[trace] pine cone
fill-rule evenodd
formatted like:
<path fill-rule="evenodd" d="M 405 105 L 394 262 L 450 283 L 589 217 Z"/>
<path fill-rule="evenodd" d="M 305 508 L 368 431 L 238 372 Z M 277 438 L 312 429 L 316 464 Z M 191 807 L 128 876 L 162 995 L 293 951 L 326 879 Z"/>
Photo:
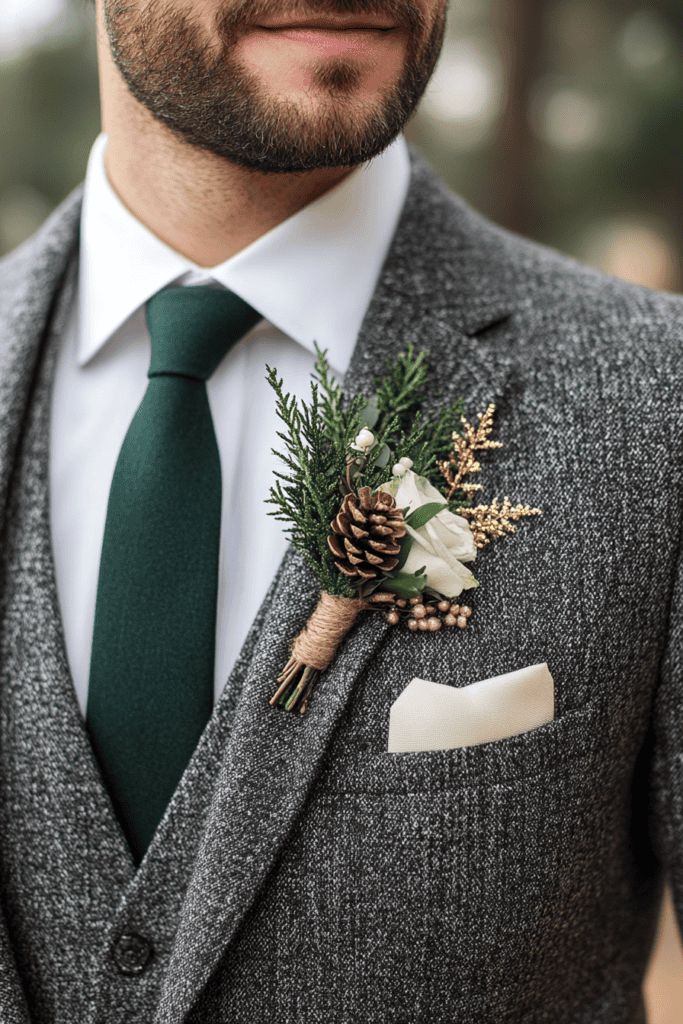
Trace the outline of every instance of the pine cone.
<path fill-rule="evenodd" d="M 401 539 L 407 534 L 402 510 L 396 506 L 394 498 L 388 493 L 379 491 L 373 494 L 369 487 L 361 487 L 357 494 L 349 493 L 344 497 L 339 512 L 330 525 L 333 532 L 328 538 L 328 546 L 335 559 L 335 565 L 345 576 L 356 579 L 360 582 L 377 579 L 392 572 L 398 566 Z"/>

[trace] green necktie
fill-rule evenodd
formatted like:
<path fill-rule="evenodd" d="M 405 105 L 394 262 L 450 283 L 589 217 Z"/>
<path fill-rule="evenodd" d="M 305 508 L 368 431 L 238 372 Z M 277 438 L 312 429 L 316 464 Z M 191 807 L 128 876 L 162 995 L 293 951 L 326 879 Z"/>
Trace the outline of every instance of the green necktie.
<path fill-rule="evenodd" d="M 261 317 L 234 293 L 210 287 L 170 287 L 153 296 L 146 309 L 152 352 L 146 392 L 127 432 L 115 468 L 109 496 L 98 581 L 86 720 L 93 747 L 113 804 L 139 864 L 213 709 L 216 604 L 221 512 L 221 475 L 219 455 L 205 384 L 227 352 Z"/>

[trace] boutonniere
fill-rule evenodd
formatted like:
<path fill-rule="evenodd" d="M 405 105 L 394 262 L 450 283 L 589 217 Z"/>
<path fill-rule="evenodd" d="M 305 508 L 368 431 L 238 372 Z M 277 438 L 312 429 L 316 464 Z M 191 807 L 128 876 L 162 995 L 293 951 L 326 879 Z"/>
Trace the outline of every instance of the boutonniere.
<path fill-rule="evenodd" d="M 514 533 L 516 521 L 542 510 L 504 500 L 473 506 L 473 496 L 482 486 L 466 478 L 481 471 L 479 454 L 503 445 L 491 438 L 495 408 L 491 403 L 474 425 L 467 420 L 460 400 L 436 412 L 431 409 L 426 354 L 407 348 L 379 381 L 374 395 L 347 397 L 332 375 L 324 352 L 318 351 L 309 402 L 287 393 L 275 369 L 268 367 L 268 380 L 275 393 L 282 449 L 274 452 L 281 465 L 269 494 L 270 513 L 286 524 L 286 534 L 318 578 L 321 596 L 305 627 L 295 639 L 270 704 L 305 713 L 317 678 L 333 662 L 342 641 L 361 613 L 381 612 L 392 626 L 405 625 L 411 632 L 466 628 L 473 612 L 459 595 L 479 585 L 470 568 L 480 550 L 495 538 Z"/>

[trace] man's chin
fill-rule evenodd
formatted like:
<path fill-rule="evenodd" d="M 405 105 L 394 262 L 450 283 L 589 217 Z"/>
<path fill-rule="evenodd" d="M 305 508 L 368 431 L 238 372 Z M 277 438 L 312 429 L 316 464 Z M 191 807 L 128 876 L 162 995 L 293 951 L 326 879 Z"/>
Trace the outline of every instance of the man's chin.
<path fill-rule="evenodd" d="M 279 77 L 271 70 L 251 66 L 243 61 L 240 66 L 246 73 L 261 97 L 269 97 L 271 102 L 293 105 L 302 110 L 327 108 L 331 105 L 346 106 L 351 110 L 355 109 L 360 112 L 381 108 L 386 96 L 396 89 L 401 76 L 400 69 L 393 76 L 385 68 L 382 73 L 367 74 L 352 61 L 342 60 L 324 60 L 290 68 L 285 75 Z"/>
<path fill-rule="evenodd" d="M 317 171 L 356 167 L 376 157 L 393 139 L 388 139 L 380 144 L 358 146 L 351 140 L 346 141 L 337 137 L 328 143 L 319 141 L 309 149 L 299 148 L 295 154 L 290 151 L 279 151 L 271 147 L 267 153 L 259 154 L 245 150 L 238 151 L 229 150 L 221 151 L 212 147 L 202 147 L 222 156 L 229 162 L 255 172 L 280 175 L 305 173 Z"/>
<path fill-rule="evenodd" d="M 319 86 L 314 90 L 282 96 L 269 95 L 263 88 L 251 92 L 249 116 L 239 121 L 241 131 L 236 131 L 227 107 L 213 124 L 214 130 L 210 137 L 205 137 L 202 147 L 248 169 L 273 173 L 293 173 L 354 166 L 364 163 L 381 153 L 402 130 L 404 120 L 386 97 L 373 95 L 359 98 L 354 94 L 338 94 Z"/>

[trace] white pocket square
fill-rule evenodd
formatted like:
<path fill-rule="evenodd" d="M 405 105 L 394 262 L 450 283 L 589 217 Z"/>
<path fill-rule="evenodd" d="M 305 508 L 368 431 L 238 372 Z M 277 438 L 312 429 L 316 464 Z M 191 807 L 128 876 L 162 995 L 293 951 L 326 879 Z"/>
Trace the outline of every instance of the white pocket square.
<path fill-rule="evenodd" d="M 388 752 L 423 751 L 458 748 L 502 739 L 528 731 L 554 720 L 554 684 L 547 663 L 541 663 L 459 687 L 455 687 L 417 678 L 413 679 L 394 702 L 390 711 Z"/>

